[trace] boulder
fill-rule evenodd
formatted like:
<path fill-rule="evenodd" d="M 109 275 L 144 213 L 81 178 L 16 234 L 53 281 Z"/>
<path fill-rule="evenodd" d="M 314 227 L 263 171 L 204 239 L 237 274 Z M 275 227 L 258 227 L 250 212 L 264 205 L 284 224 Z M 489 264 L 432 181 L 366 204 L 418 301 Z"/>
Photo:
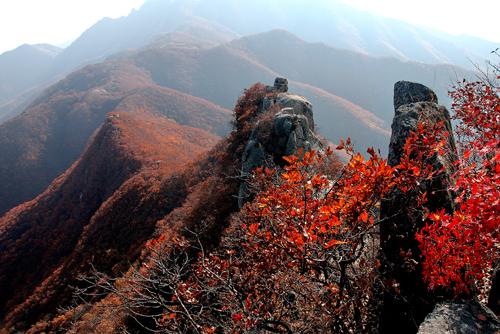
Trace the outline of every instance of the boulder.
<path fill-rule="evenodd" d="M 267 86 L 267 91 L 268 93 L 272 92 L 276 90 L 284 93 L 288 92 L 288 80 L 285 78 L 281 77 L 277 77 L 276 79 L 275 77 L 275 81 L 273 86 Z"/>
<path fill-rule="evenodd" d="M 313 109 L 311 104 L 308 100 L 301 96 L 297 94 L 281 93 L 277 95 L 276 101 L 282 109 L 282 113 L 288 113 L 296 115 L 298 114 L 303 115 L 307 118 L 309 127 L 310 130 L 314 132 L 314 124 Z"/>
<path fill-rule="evenodd" d="M 465 303 L 449 302 L 438 303 L 431 314 L 427 315 L 424 321 L 419 327 L 418 334 L 496 334 L 500 333 L 500 319 L 487 307 L 475 300 L 472 300 Z"/>

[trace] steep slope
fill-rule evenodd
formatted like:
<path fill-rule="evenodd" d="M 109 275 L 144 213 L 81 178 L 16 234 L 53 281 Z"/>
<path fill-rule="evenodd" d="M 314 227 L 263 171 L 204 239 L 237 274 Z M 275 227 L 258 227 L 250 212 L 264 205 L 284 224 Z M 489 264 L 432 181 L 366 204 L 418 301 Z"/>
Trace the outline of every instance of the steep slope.
<path fill-rule="evenodd" d="M 13 326 L 24 331 L 39 318 L 40 312 L 53 312 L 57 306 L 71 299 L 71 290 L 67 284 L 75 284 L 75 273 L 86 269 L 95 255 L 98 260 L 93 264 L 101 268 L 112 269 L 117 274 L 138 256 L 144 243 L 154 230 L 156 221 L 172 210 L 177 205 L 175 191 L 182 193 L 182 189 L 160 194 L 158 184 L 183 165 L 215 144 L 219 137 L 203 130 L 184 125 L 177 125 L 172 119 L 145 112 L 114 112 L 108 115 L 104 123 L 96 133 L 83 154 L 65 174 L 56 179 L 46 191 L 35 199 L 11 210 L 0 221 L 0 307 L 9 313 L 3 320 L 5 331 Z M 32 312 L 16 312 L 20 309 L 32 309 Z"/>
<path fill-rule="evenodd" d="M 0 216 L 9 209 L 40 194 L 55 178 L 63 173 L 78 158 L 92 133 L 98 128 L 107 113 L 116 110 L 140 111 L 155 105 L 156 115 L 173 119 L 180 125 L 189 125 L 207 130 L 219 135 L 226 135 L 229 131 L 228 118 L 230 113 L 206 101 L 171 90 L 155 87 L 147 71 L 136 67 L 131 61 L 121 60 L 117 62 L 108 62 L 90 66 L 73 73 L 64 80 L 46 90 L 33 101 L 21 115 L 0 125 L 0 197 Z"/>

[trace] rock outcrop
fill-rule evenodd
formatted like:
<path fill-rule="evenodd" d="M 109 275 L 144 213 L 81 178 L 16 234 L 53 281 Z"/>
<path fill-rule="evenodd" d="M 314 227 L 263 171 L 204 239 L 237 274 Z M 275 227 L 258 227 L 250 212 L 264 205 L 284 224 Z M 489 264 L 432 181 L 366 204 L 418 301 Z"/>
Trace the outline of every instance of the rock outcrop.
<path fill-rule="evenodd" d="M 473 300 L 465 303 L 447 302 L 437 304 L 433 312 L 429 314 L 419 328 L 418 334 L 491 334 L 500 333 L 500 319 L 489 309 L 477 301 Z"/>
<path fill-rule="evenodd" d="M 397 112 L 400 106 L 418 102 L 433 102 L 437 104 L 439 103 L 436 94 L 432 90 L 425 86 L 421 84 L 413 82 L 405 81 L 400 81 L 395 84 L 394 89 L 394 96 L 393 101 L 394 107 Z"/>
<path fill-rule="evenodd" d="M 281 93 L 276 95 L 276 98 L 264 98 L 259 109 L 258 114 L 262 114 L 272 106 L 278 105 L 279 111 L 275 113 L 272 122 L 272 126 L 264 126 L 258 122 L 252 132 L 242 158 L 242 171 L 243 175 L 247 175 L 258 167 L 275 165 L 284 166 L 285 162 L 282 158 L 284 156 L 297 155 L 301 148 L 304 152 L 314 150 L 323 154 L 323 146 L 321 142 L 314 132 L 314 121 L 312 105 L 309 101 L 300 95 L 287 93 L 288 83 L 287 79 L 281 78 L 276 78 L 275 83 L 273 87 L 269 86 L 267 88 L 268 93 L 272 92 L 276 90 Z M 248 198 L 248 189 L 245 183 L 240 186 L 239 205 L 241 208 Z"/>
<path fill-rule="evenodd" d="M 419 246 L 414 236 L 425 224 L 423 217 L 423 212 L 411 212 L 412 196 L 394 188 L 389 198 L 381 203 L 380 217 L 381 247 L 380 257 L 382 265 L 381 270 L 382 276 L 389 281 L 395 281 L 397 289 L 385 292 L 380 322 L 380 333 L 416 333 L 419 325 L 432 310 L 436 302 L 445 298 L 444 292 L 429 293 L 422 279 L 422 270 Z M 395 84 L 394 91 L 395 114 L 392 125 L 392 134 L 389 147 L 388 164 L 393 167 L 398 165 L 401 159 L 402 150 L 411 131 L 415 131 L 424 116 L 430 124 L 444 121 L 444 125 L 449 134 L 447 141 L 447 148 L 453 151 L 455 147 L 449 113 L 445 107 L 437 104 L 437 99 L 434 93 L 428 87 L 415 83 L 402 81 Z M 443 156 L 436 155 L 428 158 L 426 162 L 436 170 L 441 170 L 444 166 L 444 171 L 433 178 L 422 183 L 419 191 L 428 193 L 427 209 L 432 212 L 444 209 L 448 212 L 453 212 L 453 196 L 448 190 L 453 172 L 453 160 L 451 155 Z M 409 255 L 409 259 L 404 259 L 402 252 Z"/>
<path fill-rule="evenodd" d="M 267 92 L 271 92 L 275 90 L 277 90 L 281 92 L 288 92 L 288 80 L 285 78 L 281 77 L 277 77 L 276 79 L 275 77 L 275 81 L 273 86 L 267 86 Z"/>

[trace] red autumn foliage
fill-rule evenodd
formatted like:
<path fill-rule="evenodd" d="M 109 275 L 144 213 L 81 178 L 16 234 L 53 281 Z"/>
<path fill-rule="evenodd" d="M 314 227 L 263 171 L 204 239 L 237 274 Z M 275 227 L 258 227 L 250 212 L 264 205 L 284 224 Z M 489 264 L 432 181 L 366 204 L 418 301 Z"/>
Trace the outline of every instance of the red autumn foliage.
<path fill-rule="evenodd" d="M 424 278 L 428 283 L 431 290 L 441 287 L 452 289 L 457 295 L 461 292 L 487 294 L 487 281 L 494 263 L 498 257 L 500 204 L 500 86 L 496 80 L 500 79 L 499 67 L 493 67 L 494 77 L 486 76 L 483 80 L 472 82 L 464 80 L 456 84 L 450 94 L 454 100 L 453 107 L 455 114 L 453 118 L 459 122 L 456 131 L 458 142 L 455 183 L 451 188 L 456 194 L 456 209 L 454 213 L 434 212 L 429 214 L 430 223 L 417 235 L 425 259 L 424 266 Z"/>
<path fill-rule="evenodd" d="M 143 308 L 147 299 L 165 307 L 158 307 L 153 316 L 162 330 L 172 332 L 190 329 L 196 332 L 220 332 L 243 333 L 251 328 L 282 332 L 303 331 L 350 332 L 349 328 L 368 329 L 368 308 L 377 275 L 375 216 L 379 198 L 384 197 L 394 185 L 393 170 L 373 150 L 369 150 L 370 158 L 366 162 L 360 154 L 353 155 L 352 160 L 341 170 L 323 162 L 325 158 L 308 151 L 300 161 L 297 156 L 285 158 L 289 164 L 281 174 L 275 170 L 257 169 L 252 187 L 259 190 L 254 201 L 246 205 L 245 209 L 232 218 L 219 247 L 212 250 L 203 241 L 206 230 L 187 232 L 184 236 L 171 239 L 166 234 L 149 243 L 151 254 L 142 268 L 129 272 L 118 287 L 103 277 L 93 284 L 120 297 L 120 306 L 136 313 L 136 319 L 144 326 L 148 326 L 147 318 L 152 314 Z M 154 284 L 159 290 L 153 296 L 149 292 L 149 284 Z M 352 151 L 349 141 L 341 146 Z"/>

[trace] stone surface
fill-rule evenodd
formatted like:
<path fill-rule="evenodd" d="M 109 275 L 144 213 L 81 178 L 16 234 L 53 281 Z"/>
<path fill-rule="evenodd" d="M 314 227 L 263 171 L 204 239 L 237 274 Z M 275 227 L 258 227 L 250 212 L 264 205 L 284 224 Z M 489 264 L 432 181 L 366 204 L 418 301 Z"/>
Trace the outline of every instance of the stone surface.
<path fill-rule="evenodd" d="M 397 281 L 399 293 L 391 290 L 385 292 L 379 327 L 380 333 L 416 333 L 420 324 L 438 301 L 442 301 L 453 296 L 443 291 L 429 292 L 422 279 L 422 269 L 419 245 L 414 236 L 425 224 L 422 212 L 410 211 L 413 202 L 411 194 L 406 194 L 395 188 L 388 198 L 381 203 L 380 214 L 381 223 L 380 228 L 381 245 L 380 258 L 382 264 L 380 268 L 383 278 Z M 438 123 L 442 121 L 450 134 L 447 140 L 447 148 L 453 151 L 455 147 L 454 139 L 452 133 L 449 113 L 445 107 L 429 101 L 411 102 L 415 96 L 425 99 L 436 101 L 435 94 L 428 88 L 419 84 L 404 82 L 397 82 L 394 89 L 394 102 L 399 104 L 396 110 L 392 125 L 392 134 L 389 147 L 388 164 L 393 167 L 400 163 L 402 150 L 411 131 L 416 130 L 422 117 L 426 117 L 429 123 Z M 452 155 L 442 156 L 435 155 L 428 158 L 426 163 L 431 165 L 436 170 L 441 170 L 445 166 L 444 172 L 429 180 L 422 182 L 419 192 L 427 192 L 428 201 L 425 205 L 430 212 L 444 209 L 448 212 L 453 212 L 453 196 L 448 190 L 454 170 Z M 401 256 L 402 251 L 411 255 L 408 262 Z M 413 262 L 413 267 L 409 266 Z"/>
<path fill-rule="evenodd" d="M 431 102 L 419 102 L 402 105 L 395 111 L 395 115 L 391 126 L 392 132 L 389 146 L 388 163 L 391 166 L 395 166 L 399 164 L 402 153 L 402 149 L 411 131 L 415 131 L 418 127 L 419 122 L 423 120 L 421 114 L 423 111 L 427 111 L 432 123 L 437 123 L 444 122 L 445 130 L 451 134 L 448 138 L 448 146 L 451 150 L 455 150 L 455 142 L 452 133 L 452 128 L 449 111 L 444 106 Z M 449 161 L 442 163 L 444 164 L 449 165 Z"/>
<path fill-rule="evenodd" d="M 311 104 L 308 100 L 301 96 L 297 94 L 283 93 L 279 93 L 276 99 L 276 102 L 279 103 L 283 113 L 298 114 L 303 115 L 307 118 L 309 125 L 309 129 L 314 132 L 314 124 L 313 109 Z"/>
<path fill-rule="evenodd" d="M 432 313 L 429 314 L 419 328 L 418 334 L 496 334 L 500 333 L 500 320 L 490 309 L 475 300 L 464 303 L 445 302 L 437 304 Z"/>
<path fill-rule="evenodd" d="M 394 108 L 396 112 L 401 105 L 404 105 L 417 102 L 433 102 L 437 104 L 439 103 L 436 94 L 432 90 L 425 86 L 421 84 L 413 82 L 405 81 L 400 81 L 395 84 L 394 89 Z"/>
<path fill-rule="evenodd" d="M 278 77 L 275 79 L 274 86 L 275 88 L 280 91 L 285 93 L 288 92 L 288 81 L 286 78 Z"/>

